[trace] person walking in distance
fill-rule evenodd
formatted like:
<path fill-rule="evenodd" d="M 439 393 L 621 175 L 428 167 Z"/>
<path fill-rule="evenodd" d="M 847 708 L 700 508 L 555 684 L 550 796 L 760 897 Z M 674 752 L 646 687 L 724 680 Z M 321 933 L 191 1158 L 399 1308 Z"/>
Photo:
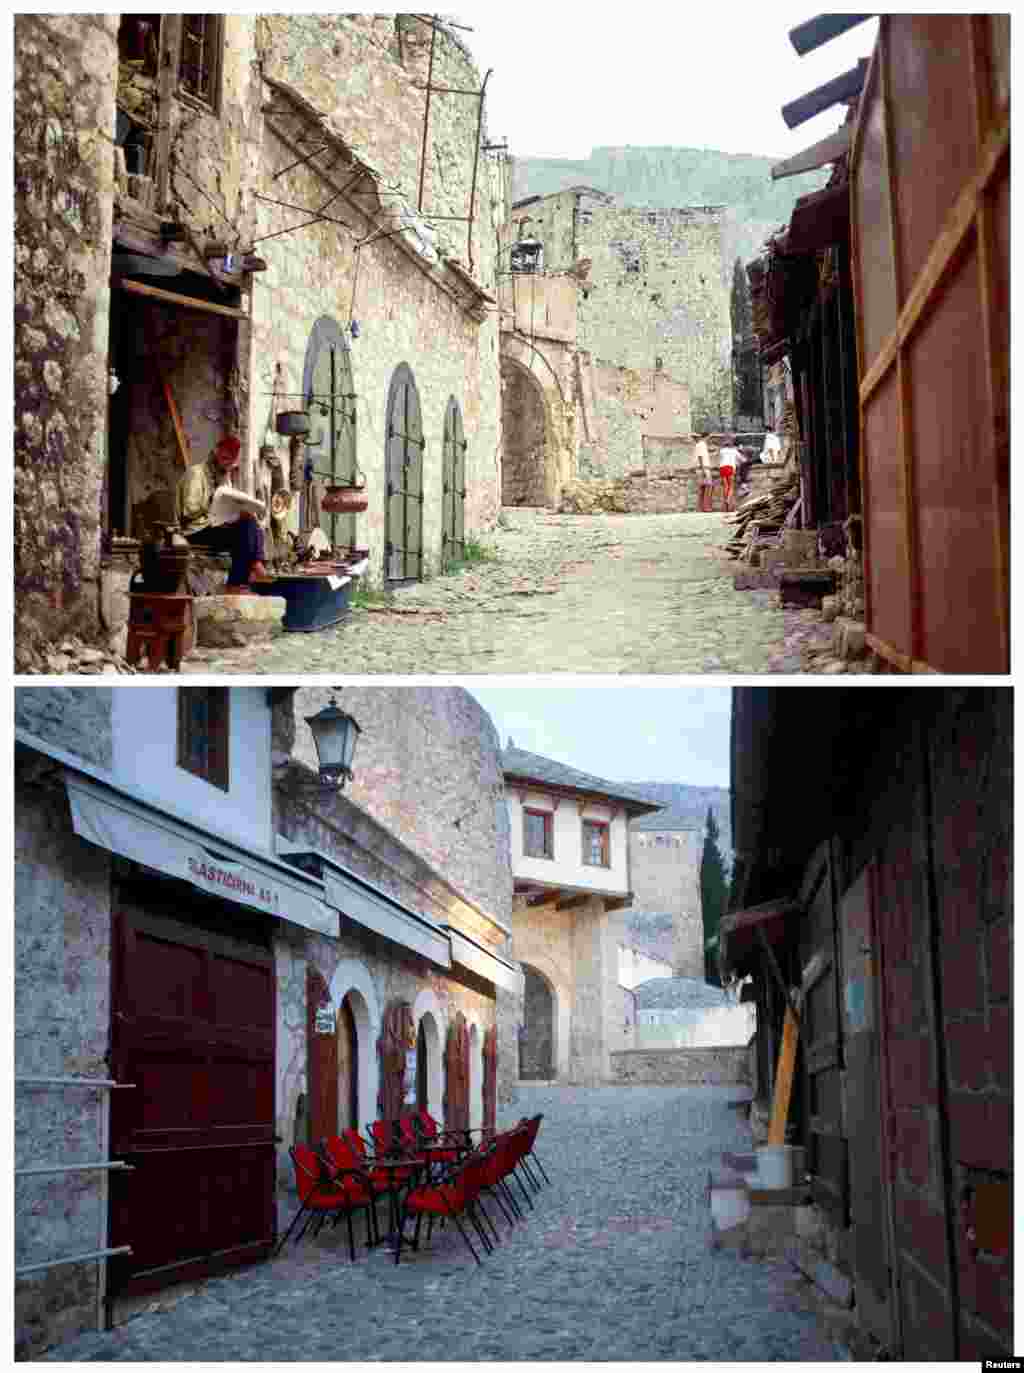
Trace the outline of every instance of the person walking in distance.
<path fill-rule="evenodd" d="M 728 511 L 733 509 L 733 479 L 738 464 L 743 456 L 735 446 L 735 435 L 726 435 L 726 445 L 719 450 L 719 470 L 722 478 L 723 488 L 723 510 Z"/>
<path fill-rule="evenodd" d="M 698 505 L 699 511 L 707 513 L 711 511 L 712 488 L 712 478 L 711 461 L 707 441 L 708 435 L 705 431 L 698 434 L 695 449 L 695 456 L 699 474 Z"/>

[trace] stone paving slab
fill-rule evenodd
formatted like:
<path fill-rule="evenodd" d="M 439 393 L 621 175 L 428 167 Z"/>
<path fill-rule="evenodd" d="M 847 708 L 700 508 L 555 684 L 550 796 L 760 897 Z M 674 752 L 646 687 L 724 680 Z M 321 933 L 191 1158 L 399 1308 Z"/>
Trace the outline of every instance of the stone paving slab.
<path fill-rule="evenodd" d="M 724 551 L 734 528 L 723 513 L 575 516 L 540 510 L 508 509 L 491 537 L 499 560 L 395 591 L 392 608 L 353 609 L 346 624 L 313 634 L 282 634 L 269 644 L 194 654 L 183 667 L 185 673 L 465 674 L 484 673 L 763 673 L 803 671 L 800 644 L 787 645 L 788 630 L 802 625 L 797 612 L 782 610 L 776 589 L 736 591 L 732 583 L 738 565 Z"/>
<path fill-rule="evenodd" d="M 744 1260 L 734 1253 L 710 1250 L 706 1179 L 725 1149 L 743 1153 L 751 1148 L 749 1126 L 727 1104 L 746 1094 L 740 1088 L 568 1087 L 523 1087 L 515 1110 L 503 1113 L 507 1124 L 523 1113 L 545 1112 L 536 1148 L 553 1182 L 537 1195 L 525 1222 L 510 1230 L 491 1204 L 503 1243 L 477 1267 L 453 1229 L 434 1233 L 430 1246 L 396 1264 L 386 1250 L 360 1251 L 355 1264 L 349 1263 L 344 1225 L 267 1263 L 201 1284 L 177 1301 L 165 1294 L 166 1308 L 138 1316 L 112 1331 L 88 1333 L 48 1351 L 44 1360 L 277 1361 L 750 1360 L 831 1361 L 840 1356 L 818 1317 L 808 1284 L 783 1261 Z"/>

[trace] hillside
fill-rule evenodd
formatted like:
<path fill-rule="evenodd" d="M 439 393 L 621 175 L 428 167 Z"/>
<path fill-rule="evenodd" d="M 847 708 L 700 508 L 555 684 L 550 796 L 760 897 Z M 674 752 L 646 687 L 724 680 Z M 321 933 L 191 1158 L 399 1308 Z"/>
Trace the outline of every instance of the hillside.
<path fill-rule="evenodd" d="M 796 198 L 824 186 L 829 173 L 828 167 L 773 183 L 769 175 L 776 158 L 668 146 L 664 147 L 594 147 L 588 159 L 578 161 L 525 157 L 513 159 L 513 201 L 583 185 L 614 194 L 621 205 L 671 209 L 703 205 L 724 205 L 728 211 L 724 237 L 723 274 L 729 282 L 736 257 L 746 263 L 759 255 L 764 240 L 788 219 Z"/>

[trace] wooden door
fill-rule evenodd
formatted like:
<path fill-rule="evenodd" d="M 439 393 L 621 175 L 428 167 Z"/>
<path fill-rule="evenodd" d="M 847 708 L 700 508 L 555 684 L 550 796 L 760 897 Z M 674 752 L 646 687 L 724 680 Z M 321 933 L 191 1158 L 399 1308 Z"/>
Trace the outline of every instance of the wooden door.
<path fill-rule="evenodd" d="M 866 866 L 843 895 L 840 908 L 841 958 L 843 972 L 842 1023 L 846 1067 L 845 1082 L 846 1130 L 849 1141 L 849 1184 L 851 1231 L 851 1258 L 861 1319 L 883 1346 L 891 1349 L 895 1334 L 890 1296 L 892 1280 L 889 1237 L 888 1196 L 883 1167 L 883 1129 L 877 995 L 878 950 L 872 908 L 872 869 Z"/>
<path fill-rule="evenodd" d="M 469 1130 L 469 1030 L 464 1016 L 460 1011 L 448 1028 L 446 1055 L 445 1125 L 449 1130 Z"/>
<path fill-rule="evenodd" d="M 497 1082 L 497 1028 L 493 1025 L 485 1034 L 483 1042 L 483 1081 L 482 1085 L 483 1103 L 483 1126 L 486 1134 L 493 1134 L 496 1128 Z"/>
<path fill-rule="evenodd" d="M 110 1261 L 111 1292 L 142 1291 L 264 1258 L 272 1248 L 275 1232 L 274 1063 L 275 1041 L 275 979 L 272 953 L 229 935 L 190 926 L 171 918 L 134 912 L 117 915 L 113 987 L 112 1068 L 116 1079 L 137 1084 L 134 1090 L 111 1094 L 111 1156 L 134 1165 L 135 1172 L 110 1175 L 110 1244 L 131 1244 L 133 1254 Z"/>
<path fill-rule="evenodd" d="M 461 412 L 453 397 L 447 407 L 444 429 L 442 471 L 442 565 L 445 566 L 462 558 L 465 552 L 464 511 L 466 476 L 466 458 L 467 442 L 464 436 Z"/>
<path fill-rule="evenodd" d="M 423 464 L 424 442 L 419 398 L 412 370 L 402 363 L 394 373 L 388 395 L 386 456 L 385 559 L 385 578 L 389 581 L 420 580 L 423 574 L 422 534 L 423 514 Z"/>
<path fill-rule="evenodd" d="M 378 1041 L 378 1056 L 380 1065 L 378 1103 L 379 1119 L 395 1120 L 403 1113 L 405 1098 L 406 1055 L 416 1045 L 412 1007 L 402 1001 L 392 1001 L 385 1009 L 381 1034 Z"/>
<path fill-rule="evenodd" d="M 325 316 L 316 321 L 308 346 L 304 372 L 304 399 L 311 423 L 310 438 L 305 447 L 305 457 L 312 462 L 316 479 L 322 483 L 347 484 L 356 478 L 356 429 L 357 413 L 349 351 L 343 332 L 335 320 Z M 319 523 L 333 546 L 352 547 L 356 541 L 356 515 L 322 512 Z"/>
<path fill-rule="evenodd" d="M 338 1132 L 338 1048 L 336 1016 L 326 981 L 316 968 L 307 964 L 307 1080 L 309 1140 L 311 1147 L 317 1148 L 324 1137 Z"/>
<path fill-rule="evenodd" d="M 359 1129 L 358 1037 L 354 1018 L 347 996 L 343 1001 L 337 1016 L 337 1043 L 338 1121 L 339 1129 Z"/>
<path fill-rule="evenodd" d="M 848 1148 L 843 1111 L 844 1048 L 840 1010 L 840 952 L 837 940 L 833 866 L 830 845 L 824 844 L 816 854 L 806 886 L 807 916 L 802 926 L 800 949 L 803 994 L 802 1045 L 805 1068 L 805 1115 L 808 1152 L 807 1164 L 814 1178 L 812 1192 L 817 1203 L 828 1212 L 835 1227 L 845 1230 L 849 1222 Z"/>

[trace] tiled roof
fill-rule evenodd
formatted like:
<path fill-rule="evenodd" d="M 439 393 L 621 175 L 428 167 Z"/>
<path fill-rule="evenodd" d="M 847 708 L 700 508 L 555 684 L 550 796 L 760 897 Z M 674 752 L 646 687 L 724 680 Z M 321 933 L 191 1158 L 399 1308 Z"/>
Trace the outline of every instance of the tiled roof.
<path fill-rule="evenodd" d="M 583 792 L 600 794 L 624 802 L 628 810 L 640 814 L 659 809 L 662 803 L 634 788 L 586 773 L 542 756 L 510 746 L 501 752 L 502 766 L 505 776 L 529 779 Z"/>

